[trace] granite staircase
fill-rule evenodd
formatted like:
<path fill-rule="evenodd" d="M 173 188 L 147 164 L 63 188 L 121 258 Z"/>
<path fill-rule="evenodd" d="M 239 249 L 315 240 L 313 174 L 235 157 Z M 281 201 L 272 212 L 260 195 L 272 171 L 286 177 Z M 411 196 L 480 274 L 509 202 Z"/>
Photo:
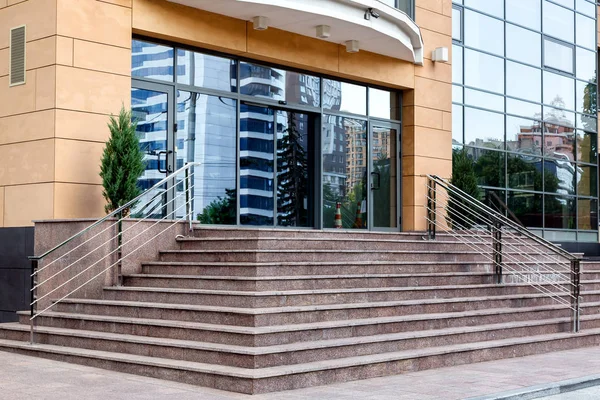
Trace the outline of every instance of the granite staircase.
<path fill-rule="evenodd" d="M 67 298 L 37 318 L 36 345 L 29 344 L 29 312 L 21 312 L 19 323 L 0 324 L 0 350 L 14 352 L 250 394 L 269 392 L 403 373 L 404 372 L 589 346 L 600 344 L 600 263 L 582 263 L 583 299 L 581 333 L 571 333 L 570 310 L 508 272 L 502 285 L 496 283 L 491 262 L 481 253 L 489 250 L 469 247 L 449 235 L 439 234 L 436 241 L 423 240 L 422 234 L 220 228 L 198 228 L 194 237 L 177 238 L 179 250 L 162 251 L 158 260 L 142 263 L 139 273 L 125 276 L 123 287 L 106 287 L 100 299 Z M 512 259 L 528 262 L 527 253 L 532 243 L 514 243 Z"/>

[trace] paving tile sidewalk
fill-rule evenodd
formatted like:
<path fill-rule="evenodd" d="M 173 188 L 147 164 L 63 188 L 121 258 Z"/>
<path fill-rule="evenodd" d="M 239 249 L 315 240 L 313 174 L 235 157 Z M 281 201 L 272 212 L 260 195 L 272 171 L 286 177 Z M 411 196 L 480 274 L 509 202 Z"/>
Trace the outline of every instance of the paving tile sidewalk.
<path fill-rule="evenodd" d="M 332 400 L 353 399 L 382 400 L 433 399 L 454 400 L 493 394 L 526 387 L 600 374 L 600 346 L 553 353 L 408 373 L 401 375 L 253 396 L 243 395 L 189 385 L 126 374 L 88 367 L 3 352 L 0 353 L 0 399 L 18 399 L 31 398 L 52 400 L 93 399 L 105 400 L 116 399 L 136 400 L 141 399 L 263 400 L 327 399 Z"/>

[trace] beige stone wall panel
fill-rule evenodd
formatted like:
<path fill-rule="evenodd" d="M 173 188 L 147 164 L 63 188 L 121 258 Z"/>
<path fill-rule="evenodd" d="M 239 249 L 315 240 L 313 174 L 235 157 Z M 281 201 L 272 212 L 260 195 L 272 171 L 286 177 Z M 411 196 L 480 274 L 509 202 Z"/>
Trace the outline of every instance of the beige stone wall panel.
<path fill-rule="evenodd" d="M 57 108 L 87 112 L 105 114 L 117 114 L 123 105 L 130 105 L 131 80 L 129 77 L 63 66 L 57 66 L 56 77 L 57 86 L 56 95 L 56 104 Z"/>
<path fill-rule="evenodd" d="M 447 82 L 436 81 L 429 79 L 419 77 L 415 77 L 415 105 L 418 106 L 450 112 L 452 107 L 452 92 L 451 83 Z"/>
<path fill-rule="evenodd" d="M 426 29 L 431 31 L 438 32 L 444 34 L 451 31 L 452 28 L 451 23 L 451 17 L 438 12 L 423 8 L 417 5 L 415 8 L 415 20 L 418 24 L 421 29 Z"/>
<path fill-rule="evenodd" d="M 5 191 L 4 187 L 0 187 L 0 227 L 3 227 L 4 225 L 4 203 Z"/>
<path fill-rule="evenodd" d="M 97 71 L 129 76 L 131 75 L 131 50 L 118 47 L 85 41 L 78 40 L 74 40 L 73 49 L 73 66 Z"/>
<path fill-rule="evenodd" d="M 37 141 L 9 144 L 0 146 L 0 186 L 13 185 L 19 185 L 46 182 L 50 182 L 54 180 L 54 139 L 47 139 Z"/>
<path fill-rule="evenodd" d="M 414 121 L 414 125 L 421 127 L 437 129 L 439 130 L 444 129 L 443 120 L 443 111 L 439 110 L 426 108 L 422 107 L 411 107 L 415 115 Z"/>
<path fill-rule="evenodd" d="M 46 110 L 43 111 L 0 118 L 0 145 L 45 139 L 54 137 L 54 132 L 55 110 Z"/>
<path fill-rule="evenodd" d="M 452 139 L 451 131 L 440 130 L 419 126 L 415 126 L 414 133 L 417 140 L 415 140 L 414 155 L 428 157 L 443 159 L 451 159 L 451 153 Z"/>
<path fill-rule="evenodd" d="M 447 35 L 437 32 L 426 29 L 421 29 L 422 38 L 424 43 L 424 52 L 423 54 L 425 59 L 431 60 L 432 52 L 435 48 L 440 47 L 446 47 L 450 50 L 452 45 L 451 32 L 450 30 Z"/>
<path fill-rule="evenodd" d="M 75 139 L 105 143 L 109 137 L 109 130 L 107 126 L 109 120 L 109 116 L 101 114 L 97 114 L 59 109 L 56 112 L 56 138 Z"/>
<path fill-rule="evenodd" d="M 9 50 L 10 49 L 6 48 L 4 49 L 0 49 L 0 77 L 9 75 Z"/>
<path fill-rule="evenodd" d="M 102 184 L 99 174 L 100 170 L 100 162 L 103 150 L 105 145 L 102 143 L 73 140 L 56 139 L 55 178 L 57 182 L 81 183 L 92 184 Z"/>
<path fill-rule="evenodd" d="M 347 53 L 345 46 L 338 46 L 339 56 L 339 71 L 340 75 L 353 79 L 357 79 L 361 81 L 379 85 L 383 85 L 399 89 L 414 88 L 414 79 L 415 69 L 419 69 L 412 63 L 364 51 L 356 53 Z"/>
<path fill-rule="evenodd" d="M 36 110 L 44 110 L 56 107 L 56 66 L 51 66 L 49 67 L 41 68 L 36 70 Z"/>
<path fill-rule="evenodd" d="M 4 227 L 33 226 L 32 220 L 50 219 L 53 218 L 54 200 L 54 184 L 50 183 L 43 183 L 43 184 L 11 186 L 5 187 L 4 220 Z"/>
<path fill-rule="evenodd" d="M 4 28 L 0 30 L 0 49 L 9 47 L 9 33 L 10 28 L 22 25 L 27 25 L 27 41 L 29 42 L 55 35 L 57 23 L 56 16 L 56 0 L 33 0 L 23 2 L 13 6 L 0 10 L 0 27 Z"/>
<path fill-rule="evenodd" d="M 7 0 L 0 0 L 0 9 L 6 7 L 7 7 L 8 3 L 7 4 Z"/>
<path fill-rule="evenodd" d="M 57 33 L 62 36 L 128 48 L 131 46 L 131 9 L 100 1 L 82 0 L 77 1 L 74 7 L 74 0 L 55 0 L 57 3 Z"/>
<path fill-rule="evenodd" d="M 112 4 L 124 7 L 132 8 L 132 0 L 98 0 L 96 1 L 101 1 L 103 2 Z"/>
<path fill-rule="evenodd" d="M 423 9 L 431 11 L 439 14 L 443 14 L 444 4 L 449 2 L 450 4 L 451 0 L 448 1 L 444 0 L 416 0 L 415 2 L 415 6 L 420 8 Z"/>
<path fill-rule="evenodd" d="M 53 36 L 27 43 L 26 48 L 26 67 L 28 70 L 32 69 L 36 69 L 53 65 L 56 63 L 56 36 Z"/>
<path fill-rule="evenodd" d="M 73 54 L 74 40 L 75 39 L 61 36 L 57 36 L 56 41 L 56 63 L 62 65 L 73 66 Z"/>
<path fill-rule="evenodd" d="M 415 75 L 424 78 L 446 82 L 451 82 L 452 78 L 452 67 L 450 63 L 435 63 L 428 59 L 424 59 L 424 63 L 423 66 L 415 66 Z"/>
<path fill-rule="evenodd" d="M 246 21 L 232 18 L 172 3 L 162 0 L 133 0 L 133 32 L 154 37 L 235 54 L 246 52 Z"/>
<path fill-rule="evenodd" d="M 65 183 L 56 183 L 54 197 L 54 218 L 59 219 L 86 218 L 100 218 L 105 215 L 104 208 L 105 203 L 102 194 L 102 186 L 98 185 L 73 184 Z"/>
<path fill-rule="evenodd" d="M 26 74 L 26 84 L 9 87 L 9 81 L 8 76 L 0 78 L 0 118 L 7 116 L 32 112 L 35 111 L 36 95 L 36 71 L 28 71 Z"/>

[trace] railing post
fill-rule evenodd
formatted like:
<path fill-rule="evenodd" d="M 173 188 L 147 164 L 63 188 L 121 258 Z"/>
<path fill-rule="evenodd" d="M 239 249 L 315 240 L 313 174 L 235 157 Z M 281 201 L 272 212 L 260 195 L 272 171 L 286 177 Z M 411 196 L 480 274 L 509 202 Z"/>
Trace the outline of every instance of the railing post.
<path fill-rule="evenodd" d="M 36 320 L 35 320 L 37 305 L 37 287 L 38 278 L 37 273 L 40 260 L 36 258 L 31 258 L 31 281 L 30 304 L 30 344 L 34 345 L 35 341 L 35 330 Z"/>
<path fill-rule="evenodd" d="M 436 197 L 436 182 L 432 179 L 428 177 L 428 197 L 427 201 L 428 227 L 428 236 L 429 240 L 434 240 L 436 235 L 436 214 L 437 216 L 436 208 L 437 204 Z"/>
<path fill-rule="evenodd" d="M 117 215 L 118 220 L 117 223 L 117 253 L 116 251 L 117 259 L 117 286 L 123 286 L 122 263 L 122 242 L 123 244 L 122 231 L 123 231 L 122 226 L 123 213 L 121 210 Z"/>
<path fill-rule="evenodd" d="M 572 329 L 574 333 L 579 332 L 580 328 L 580 259 L 572 259 L 570 265 L 571 263 L 571 296 L 572 318 Z"/>
<path fill-rule="evenodd" d="M 495 267 L 495 272 L 497 279 L 497 284 L 502 284 L 503 282 L 502 252 L 502 226 L 500 222 L 496 222 L 492 228 L 493 252 L 493 256 Z"/>
<path fill-rule="evenodd" d="M 189 169 L 191 166 L 185 170 L 185 190 L 186 196 L 185 194 L 186 206 L 186 215 L 189 222 L 189 232 L 193 232 L 192 222 L 193 220 L 192 215 L 191 192 L 190 194 L 191 186 L 191 179 L 189 171 Z"/>

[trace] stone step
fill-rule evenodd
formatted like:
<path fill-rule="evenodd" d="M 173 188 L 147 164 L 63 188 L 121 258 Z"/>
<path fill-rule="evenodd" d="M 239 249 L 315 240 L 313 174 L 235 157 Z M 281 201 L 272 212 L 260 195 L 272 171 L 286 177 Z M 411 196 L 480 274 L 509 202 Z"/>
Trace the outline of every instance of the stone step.
<path fill-rule="evenodd" d="M 494 269 L 491 262 L 478 263 L 474 262 L 448 262 L 444 261 L 416 262 L 363 261 L 341 262 L 263 262 L 259 263 L 247 262 L 173 262 L 154 261 L 142 263 L 142 272 L 152 274 L 189 275 L 208 276 L 295 276 L 316 275 L 359 274 L 389 274 L 469 272 L 493 272 Z"/>
<path fill-rule="evenodd" d="M 238 346 L 234 345 L 111 333 L 40 326 L 36 328 L 35 337 L 36 343 L 164 358 L 245 368 L 262 368 L 298 364 L 364 355 L 371 355 L 422 348 L 434 347 L 555 333 L 565 332 L 571 329 L 570 321 L 567 317 L 546 320 L 513 322 L 465 327 L 405 332 L 357 337 L 339 338 L 289 344 L 266 346 Z M 28 341 L 30 333 L 29 326 L 16 323 L 0 324 L 0 339 Z M 595 316 L 594 320 L 600 320 L 600 316 Z"/>
<path fill-rule="evenodd" d="M 104 298 L 108 300 L 183 304 L 220 306 L 231 307 L 262 308 L 288 306 L 303 306 L 329 304 L 396 301 L 401 300 L 443 298 L 448 299 L 461 296 L 473 297 L 511 295 L 539 293 L 537 288 L 528 284 L 511 284 L 503 285 L 490 284 L 486 285 L 465 285 L 414 287 L 394 287 L 343 289 L 327 289 L 254 292 L 244 291 L 137 287 L 104 287 Z M 589 292 L 587 297 L 592 301 L 600 300 L 600 293 L 593 293 Z M 542 283 L 543 290 L 558 291 L 552 284 Z M 560 287 L 567 288 L 566 283 Z M 562 284 L 558 281 L 556 285 Z"/>
<path fill-rule="evenodd" d="M 18 341 L 0 340 L 0 350 L 9 351 L 108 369 L 205 386 L 213 388 L 250 394 L 262 393 L 383 376 L 440 367 L 493 360 L 589 346 L 597 346 L 600 342 L 600 329 L 591 329 L 577 334 L 567 333 L 557 333 L 451 345 L 333 359 L 322 361 L 274 367 L 251 369 L 135 355 L 41 344 L 31 345 Z"/>
<path fill-rule="evenodd" d="M 561 305 L 556 300 L 541 294 L 513 295 L 450 298 L 446 299 L 426 299 L 382 302 L 333 304 L 302 306 L 283 306 L 268 308 L 250 308 L 164 303 L 86 299 L 65 299 L 52 308 L 57 312 L 115 316 L 131 318 L 164 319 L 182 321 L 209 321 L 214 324 L 258 327 L 373 318 L 439 313 L 461 312 L 502 308 L 524 308 Z M 595 302 L 586 294 L 583 299 L 588 303 Z"/>
<path fill-rule="evenodd" d="M 236 326 L 162 319 L 133 318 L 104 315 L 47 312 L 35 318 L 39 326 L 87 330 L 132 335 L 188 340 L 245 346 L 267 346 L 319 340 L 438 329 L 556 318 L 571 318 L 571 312 L 563 306 L 556 305 L 549 306 L 476 310 L 463 312 L 436 313 L 417 315 L 407 315 L 349 320 L 339 320 L 301 324 L 255 327 Z M 597 309 L 600 303 L 582 304 L 582 315 L 587 316 Z M 19 312 L 20 324 L 29 325 L 29 312 Z M 586 325 L 588 330 L 594 325 Z"/>
<path fill-rule="evenodd" d="M 227 276 L 170 275 L 166 274 L 133 274 L 124 276 L 124 286 L 133 287 L 152 287 L 219 290 L 248 291 L 299 290 L 329 289 L 336 288 L 370 288 L 393 287 L 407 287 L 457 285 L 490 284 L 496 283 L 497 277 L 492 273 L 421 273 L 417 274 L 376 274 L 354 275 L 317 275 L 261 277 Z M 503 277 L 505 283 L 536 282 L 559 279 L 554 273 L 524 273 L 516 274 L 508 272 Z"/>
<path fill-rule="evenodd" d="M 391 250 L 383 252 L 378 250 L 346 250 L 342 251 L 334 250 L 165 250 L 160 252 L 160 261 L 191 262 L 203 261 L 208 262 L 287 262 L 295 261 L 307 262 L 337 262 L 374 261 L 410 261 L 414 262 L 429 261 L 455 261 L 492 262 L 491 252 L 481 253 L 474 251 L 433 251 Z M 524 252 L 522 253 L 503 256 L 506 262 L 531 261 L 538 261 L 538 255 L 532 255 Z"/>

